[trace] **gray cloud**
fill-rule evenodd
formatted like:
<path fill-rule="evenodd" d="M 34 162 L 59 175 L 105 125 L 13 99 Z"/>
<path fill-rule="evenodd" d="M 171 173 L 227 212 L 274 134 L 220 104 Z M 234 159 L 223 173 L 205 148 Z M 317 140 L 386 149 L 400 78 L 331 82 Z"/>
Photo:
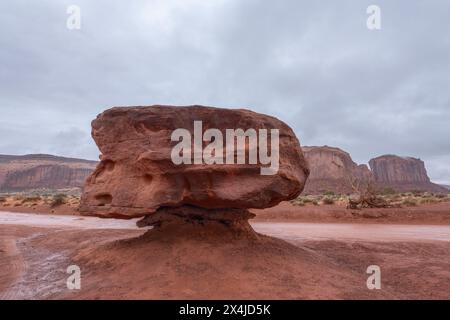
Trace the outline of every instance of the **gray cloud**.
<path fill-rule="evenodd" d="M 28 153 L 41 152 L 97 159 L 98 151 L 90 138 L 90 121 L 105 108 L 116 105 L 201 104 L 229 107 L 245 107 L 277 116 L 294 127 L 303 145 L 334 145 L 349 151 L 357 162 L 367 162 L 370 157 L 388 153 L 419 157 L 425 161 L 432 180 L 450 182 L 449 160 L 450 156 L 450 72 L 450 3 L 444 0 L 414 2 L 406 1 L 309 1 L 287 0 L 272 2 L 260 0 L 195 0 L 111 1 L 19 1 L 1 1 L 0 12 L 0 153 Z M 366 7 L 376 2 L 382 9 L 382 31 L 369 31 L 366 27 Z M 70 32 L 66 27 L 66 7 L 71 4 L 78 4 L 82 11 L 82 30 Z"/>

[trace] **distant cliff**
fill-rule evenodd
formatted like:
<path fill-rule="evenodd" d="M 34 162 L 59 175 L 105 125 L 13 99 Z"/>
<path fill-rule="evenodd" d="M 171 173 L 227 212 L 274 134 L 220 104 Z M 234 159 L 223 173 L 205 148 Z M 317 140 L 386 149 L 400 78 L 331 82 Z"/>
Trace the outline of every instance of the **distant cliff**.
<path fill-rule="evenodd" d="M 37 155 L 14 156 L 8 155 L 0 155 L 0 192 L 18 191 L 22 191 L 41 188 L 56 189 L 76 187 L 82 187 L 85 180 L 96 167 L 97 161 L 92 161 L 79 159 L 59 157 L 50 155 L 37 154 Z"/>
<path fill-rule="evenodd" d="M 376 183 L 381 186 L 391 187 L 397 191 L 404 191 L 417 190 L 435 192 L 449 192 L 445 188 L 439 185 L 432 183 L 428 177 L 424 162 L 420 159 L 409 157 L 401 157 L 394 155 L 385 155 L 370 160 L 369 163 L 371 169 Z"/>
<path fill-rule="evenodd" d="M 450 193 L 449 189 L 431 182 L 427 174 L 424 162 L 419 159 L 389 155 L 374 158 L 369 161 L 370 169 L 364 164 L 358 165 L 352 159 L 350 154 L 338 148 L 326 146 L 318 147 L 312 147 L 304 146 L 303 150 L 311 172 L 306 184 L 303 194 L 317 194 L 329 191 L 336 193 L 352 193 L 350 180 L 354 179 L 367 180 L 372 179 L 381 188 L 390 187 L 400 192 L 417 190 L 441 193 Z M 49 189 L 57 189 L 77 187 L 82 187 L 85 180 L 96 167 L 97 162 L 79 159 L 37 154 L 21 156 L 0 155 L 0 192 L 21 191 L 44 188 Z"/>
<path fill-rule="evenodd" d="M 366 165 L 359 165 L 354 162 L 348 153 L 338 148 L 326 146 L 318 147 L 310 147 L 306 146 L 302 148 L 310 167 L 310 175 L 303 193 L 321 193 L 329 191 L 336 193 L 352 193 L 351 183 L 352 179 L 368 180 L 371 179 L 372 174 Z"/>
<path fill-rule="evenodd" d="M 429 178 L 426 171 L 424 162 L 419 159 L 408 157 L 401 157 L 393 155 L 386 155 L 369 160 L 370 169 L 364 164 L 358 165 L 352 159 L 350 154 L 338 148 L 326 146 L 316 147 L 310 147 L 306 146 L 302 148 L 310 167 L 310 175 L 305 187 L 303 194 L 317 194 L 329 191 L 343 194 L 352 192 L 351 181 L 355 179 L 368 181 L 371 180 L 381 189 L 389 187 L 399 192 L 403 192 L 416 190 L 440 193 L 449 193 L 449 190 L 439 185 L 432 183 Z"/>

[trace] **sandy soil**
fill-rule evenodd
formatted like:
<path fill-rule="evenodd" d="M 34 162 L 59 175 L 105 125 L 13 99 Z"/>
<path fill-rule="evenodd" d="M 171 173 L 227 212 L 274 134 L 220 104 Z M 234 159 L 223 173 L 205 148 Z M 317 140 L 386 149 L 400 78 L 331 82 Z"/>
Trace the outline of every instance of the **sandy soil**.
<path fill-rule="evenodd" d="M 262 221 L 272 221 L 321 222 L 365 223 L 400 224 L 429 224 L 433 225 L 450 224 L 450 202 L 421 205 L 414 207 L 390 208 L 383 208 L 379 209 L 373 208 L 368 208 L 360 210 L 352 210 L 348 209 L 343 205 L 323 205 L 317 206 L 310 204 L 303 206 L 294 205 L 289 202 L 283 202 L 276 206 L 271 208 L 260 210 L 251 210 L 257 215 L 255 220 Z"/>
<path fill-rule="evenodd" d="M 0 299 L 43 299 L 76 298 L 99 299 L 113 298 L 124 299 L 184 298 L 191 299 L 263 299 L 267 298 L 280 299 L 288 298 L 299 299 L 356 299 L 388 299 L 450 299 L 450 227 L 440 226 L 391 225 L 384 229 L 381 225 L 359 224 L 270 223 L 256 222 L 252 224 L 258 232 L 277 237 L 261 236 L 259 240 L 227 238 L 223 236 L 214 237 L 200 229 L 195 231 L 173 230 L 163 236 L 137 229 L 129 221 L 97 220 L 88 217 L 40 216 L 0 213 Z M 72 264 L 80 265 L 82 272 L 82 288 L 77 292 L 66 288 L 66 267 Z M 367 290 L 365 269 L 372 264 L 380 265 L 382 272 L 382 290 Z M 221 234 L 220 230 L 213 230 L 213 234 Z"/>
<path fill-rule="evenodd" d="M 303 206 L 294 205 L 289 202 L 283 202 L 272 208 L 260 210 L 252 210 L 256 215 L 255 221 L 301 222 L 358 223 L 368 223 L 372 224 L 376 223 L 387 224 L 413 224 L 450 225 L 450 202 L 446 202 L 434 204 L 422 204 L 416 207 L 389 208 L 377 209 L 349 210 L 346 206 L 341 204 L 316 206 L 312 204 L 308 204 Z M 78 202 L 61 205 L 53 208 L 49 205 L 42 202 L 33 205 L 27 204 L 23 204 L 10 200 L 5 203 L 0 203 L 0 211 L 23 213 L 66 215 L 72 215 L 79 216 L 78 207 Z"/>
<path fill-rule="evenodd" d="M 34 204 L 22 204 L 19 202 L 9 201 L 5 203 L 0 203 L 0 211 L 23 213 L 43 214 L 45 215 L 49 214 L 60 215 L 75 215 L 79 216 L 78 208 L 78 204 L 64 204 L 59 206 L 53 207 L 48 204 L 44 204 L 42 200 L 41 202 Z"/>

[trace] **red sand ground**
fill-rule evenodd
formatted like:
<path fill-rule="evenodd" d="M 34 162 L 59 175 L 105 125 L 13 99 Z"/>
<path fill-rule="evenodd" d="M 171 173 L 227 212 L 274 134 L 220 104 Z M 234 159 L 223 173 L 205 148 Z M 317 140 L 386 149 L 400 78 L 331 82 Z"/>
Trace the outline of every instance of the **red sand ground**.
<path fill-rule="evenodd" d="M 360 210 L 351 210 L 342 205 L 322 205 L 318 206 L 310 204 L 303 206 L 294 205 L 289 202 L 282 202 L 278 206 L 261 210 L 252 210 L 256 215 L 256 221 L 285 221 L 308 222 L 358 223 L 407 224 L 415 224 L 450 225 L 450 202 L 446 202 L 434 204 L 421 205 L 414 207 L 388 208 L 367 208 Z"/>
<path fill-rule="evenodd" d="M 154 230 L 144 235 L 145 231 L 131 228 L 129 220 L 124 228 L 120 229 L 106 219 L 103 227 L 112 229 L 100 229 L 87 217 L 77 217 L 77 222 L 40 226 L 32 221 L 0 223 L 0 299 L 178 299 L 360 299 L 450 299 L 450 245 L 448 227 L 450 223 L 450 204 L 446 203 L 409 208 L 393 209 L 348 210 L 338 206 L 294 206 L 289 203 L 283 203 L 275 208 L 255 211 L 257 215 L 254 225 L 258 231 L 278 237 L 261 236 L 258 241 L 245 238 L 231 238 L 220 230 L 206 231 L 202 229 L 170 229 L 163 235 Z M 80 265 L 82 272 L 82 288 L 78 291 L 69 291 L 66 286 L 66 268 L 72 264 Z M 366 267 L 372 264 L 380 265 L 382 272 L 382 290 L 368 290 L 366 286 Z M 410 225 L 405 232 L 397 224 Z M 296 222 L 315 222 L 308 227 Z M 327 228 L 320 233 L 313 230 L 318 227 Z M 342 223 L 343 228 L 338 228 L 330 223 Z M 31 212 L 40 212 L 44 208 L 36 208 Z M 52 220 L 52 216 L 38 216 Z M 57 213 L 65 212 L 63 206 Z M 437 238 L 429 237 L 435 233 Z"/>
<path fill-rule="evenodd" d="M 256 209 L 250 210 L 257 215 L 254 221 L 269 221 L 314 222 L 321 223 L 325 222 L 336 223 L 350 223 L 415 224 L 450 225 L 450 202 L 446 202 L 434 204 L 424 204 L 414 207 L 391 208 L 352 210 L 348 209 L 343 205 L 318 205 L 309 204 L 302 206 L 294 205 L 289 202 L 283 202 L 274 207 L 261 210 Z M 31 206 L 22 205 L 18 206 L 3 206 L 0 202 L 0 211 L 16 212 L 21 213 L 52 214 L 59 215 L 80 215 L 76 206 L 67 204 L 59 206 L 53 208 L 48 205 L 42 204 Z"/>

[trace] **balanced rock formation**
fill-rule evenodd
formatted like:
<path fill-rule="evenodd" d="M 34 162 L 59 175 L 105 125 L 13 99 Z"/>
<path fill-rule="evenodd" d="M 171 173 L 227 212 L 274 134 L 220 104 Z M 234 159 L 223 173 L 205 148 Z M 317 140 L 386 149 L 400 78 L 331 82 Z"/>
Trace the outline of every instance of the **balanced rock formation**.
<path fill-rule="evenodd" d="M 15 156 L 11 155 L 0 155 L 0 192 L 24 191 L 34 189 L 57 189 L 82 187 L 87 177 L 92 173 L 98 162 L 93 161 L 40 154 L 34 155 Z"/>
<path fill-rule="evenodd" d="M 158 226 L 162 223 L 171 223 L 175 220 L 187 220 L 202 223 L 209 218 L 221 224 L 243 226 L 236 217 L 249 218 L 248 208 L 264 208 L 273 206 L 284 200 L 293 199 L 301 193 L 309 173 L 300 145 L 293 131 L 284 123 L 273 117 L 242 109 L 236 110 L 197 106 L 184 107 L 162 106 L 143 107 L 115 107 L 100 114 L 92 123 L 92 135 L 102 154 L 101 161 L 86 183 L 79 210 L 82 214 L 126 219 L 147 216 L 139 224 Z M 268 139 L 271 156 L 279 154 L 273 173 L 269 174 L 262 169 L 270 167 L 268 162 L 252 163 L 249 159 L 252 152 L 260 157 L 267 150 L 261 149 L 260 142 Z M 259 132 L 257 145 L 244 137 L 244 144 L 239 144 L 239 137 L 229 145 L 227 129 Z M 279 130 L 279 147 L 275 146 L 273 130 Z M 215 161 L 206 163 L 207 154 L 214 156 Z M 183 149 L 178 146 L 189 138 Z M 244 163 L 236 163 L 244 155 Z M 211 148 L 213 141 L 217 143 L 215 148 Z M 266 130 L 267 136 L 261 135 Z M 222 144 L 223 151 L 218 150 Z M 184 161 L 180 162 L 180 154 Z"/>
<path fill-rule="evenodd" d="M 370 160 L 369 164 L 373 173 L 375 182 L 381 187 L 390 187 L 400 192 L 416 190 L 434 192 L 441 192 L 446 193 L 449 191 L 439 185 L 432 183 L 428 177 L 424 162 L 420 159 L 409 157 L 402 157 L 394 155 L 385 155 Z"/>
<path fill-rule="evenodd" d="M 372 174 L 366 165 L 358 165 L 351 158 L 350 154 L 338 148 L 326 146 L 319 147 L 313 146 L 304 146 L 302 149 L 310 168 L 310 174 L 304 190 L 304 194 L 320 194 L 326 192 L 333 192 L 339 194 L 351 193 L 353 191 L 351 184 L 354 179 L 362 181 L 368 181 L 372 178 Z"/>

